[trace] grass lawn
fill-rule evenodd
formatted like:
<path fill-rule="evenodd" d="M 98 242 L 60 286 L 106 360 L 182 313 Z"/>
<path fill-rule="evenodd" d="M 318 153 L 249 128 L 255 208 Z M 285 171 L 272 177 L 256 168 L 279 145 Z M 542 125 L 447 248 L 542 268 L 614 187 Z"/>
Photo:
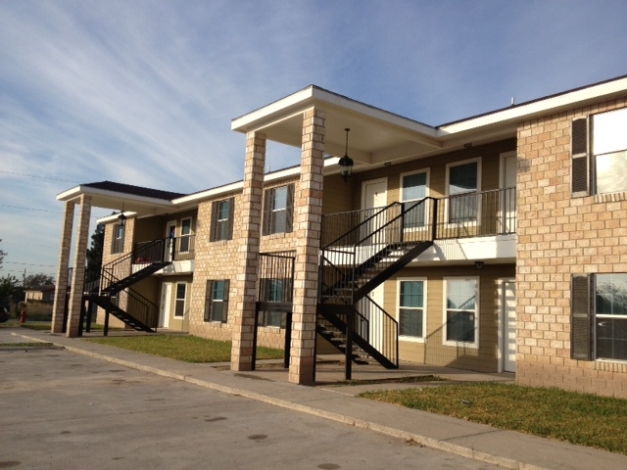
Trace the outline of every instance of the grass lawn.
<path fill-rule="evenodd" d="M 161 335 L 159 336 L 149 336 L 96 338 L 84 340 L 97 343 L 126 349 L 188 362 L 198 363 L 229 362 L 231 358 L 231 342 L 211 340 L 187 335 Z M 257 347 L 257 359 L 283 359 L 283 350 L 261 347 Z"/>
<path fill-rule="evenodd" d="M 419 389 L 421 388 L 393 391 L 365 392 L 360 397 L 387 402 L 501 428 L 570 442 L 574 444 L 594 447 L 613 452 L 627 454 L 627 400 L 570 392 L 554 388 L 538 388 L 496 383 L 474 383 Z"/>

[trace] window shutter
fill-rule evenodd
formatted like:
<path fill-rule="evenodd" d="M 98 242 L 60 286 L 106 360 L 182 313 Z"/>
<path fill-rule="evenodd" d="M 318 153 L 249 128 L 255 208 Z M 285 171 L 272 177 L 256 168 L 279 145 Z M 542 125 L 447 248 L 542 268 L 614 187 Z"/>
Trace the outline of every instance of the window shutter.
<path fill-rule="evenodd" d="M 224 303 L 223 312 L 223 316 L 222 321 L 227 324 L 228 318 L 228 311 L 230 280 L 226 279 L 228 280 L 224 280 L 224 292 L 223 305 Z"/>
<path fill-rule="evenodd" d="M 271 233 L 272 219 L 271 221 L 272 211 L 272 203 L 274 195 L 274 189 L 269 189 L 265 191 L 264 197 L 263 218 L 263 224 L 262 235 L 268 235 Z"/>
<path fill-rule="evenodd" d="M 576 274 L 572 276 L 571 285 L 571 359 L 592 361 L 591 300 L 590 277 L 586 274 Z"/>
<path fill-rule="evenodd" d="M 210 237 L 210 241 L 213 242 L 217 240 L 218 236 L 218 228 L 217 226 L 219 206 L 219 201 L 214 201 L 212 204 L 211 222 Z"/>
<path fill-rule="evenodd" d="M 294 202 L 294 192 L 295 188 L 294 184 L 290 184 L 287 188 L 287 193 L 286 216 L 286 233 L 291 233 L 293 230 L 293 224 Z"/>
<path fill-rule="evenodd" d="M 235 199 L 231 198 L 229 201 L 229 213 L 228 230 L 227 239 L 230 240 L 233 238 L 234 212 Z"/>
<path fill-rule="evenodd" d="M 209 280 L 206 283 L 206 293 L 205 304 L 204 321 L 208 322 L 211 321 L 211 313 L 212 297 L 213 285 L 213 281 Z"/>
<path fill-rule="evenodd" d="M 590 195 L 590 166 L 588 138 L 588 118 L 580 118 L 572 121 L 571 144 L 571 181 L 572 197 L 582 197 Z"/>

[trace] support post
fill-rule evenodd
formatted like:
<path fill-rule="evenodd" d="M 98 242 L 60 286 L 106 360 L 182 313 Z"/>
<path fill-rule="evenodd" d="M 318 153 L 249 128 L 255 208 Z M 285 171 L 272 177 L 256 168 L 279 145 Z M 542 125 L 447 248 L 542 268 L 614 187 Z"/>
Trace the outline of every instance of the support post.
<path fill-rule="evenodd" d="M 81 312 L 83 301 L 83 296 L 87 242 L 89 235 L 89 225 L 91 213 L 91 196 L 83 194 L 80 198 L 80 206 L 78 230 L 74 256 L 74 266 L 72 274 L 72 284 L 69 309 L 67 335 L 69 337 L 77 337 L 80 333 L 80 328 Z"/>
<path fill-rule="evenodd" d="M 323 172 L 325 141 L 325 126 L 326 116 L 324 112 L 314 107 L 305 112 L 303 118 L 302 153 L 300 179 L 294 200 L 294 226 L 296 238 L 296 252 L 293 309 L 293 328 L 290 355 L 289 382 L 304 385 L 313 385 L 315 378 L 315 352 L 319 269 L 319 252 L 321 232 L 323 189 Z"/>
<path fill-rule="evenodd" d="M 64 216 L 61 237 L 61 243 L 59 257 L 59 261 L 56 278 L 57 282 L 54 297 L 53 312 L 51 328 L 51 332 L 59 334 L 64 332 L 64 326 L 67 297 L 69 278 L 69 262 L 71 246 L 73 225 L 75 201 L 68 201 L 65 205 Z"/>
<path fill-rule="evenodd" d="M 247 137 L 245 171 L 241 206 L 242 210 L 241 220 L 242 224 L 238 254 L 238 272 L 232 297 L 234 304 L 232 324 L 232 337 L 231 370 L 238 371 L 248 371 L 252 369 L 256 304 L 256 288 L 258 271 L 261 228 L 264 170 L 266 151 L 266 135 L 258 132 L 248 132 Z"/>

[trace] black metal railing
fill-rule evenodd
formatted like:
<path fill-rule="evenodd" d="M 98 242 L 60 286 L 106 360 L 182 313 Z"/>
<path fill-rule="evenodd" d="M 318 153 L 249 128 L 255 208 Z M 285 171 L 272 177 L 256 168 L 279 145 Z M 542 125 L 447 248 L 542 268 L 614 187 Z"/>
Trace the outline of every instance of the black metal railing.
<path fill-rule="evenodd" d="M 134 264 L 150 265 L 170 261 L 170 248 L 167 243 L 167 239 L 161 239 L 139 244 L 135 247 L 132 253 L 126 254 L 103 266 L 101 278 L 101 291 L 107 289 L 114 283 L 126 278 L 132 274 Z"/>
<path fill-rule="evenodd" d="M 322 303 L 337 303 L 351 305 L 355 303 L 354 293 L 361 283 L 365 284 L 370 279 L 396 262 L 405 246 L 422 242 L 431 241 L 433 237 L 433 224 L 427 219 L 422 230 L 417 230 L 416 221 L 424 219 L 425 215 L 435 214 L 438 200 L 429 198 L 418 202 L 404 204 L 395 203 L 378 210 L 357 211 L 363 218 L 362 222 L 323 248 L 321 256 L 320 271 L 320 299 Z M 326 216 L 323 220 L 323 231 L 325 227 Z M 333 219 L 331 225 L 339 219 Z"/>
<path fill-rule="evenodd" d="M 379 305 L 368 296 L 366 296 L 357 303 L 357 309 L 363 317 L 367 319 L 369 329 L 368 336 L 364 336 L 373 347 L 389 360 L 398 365 L 399 352 L 398 335 L 398 322 Z"/>
<path fill-rule="evenodd" d="M 259 302 L 289 303 L 293 302 L 294 275 L 295 261 L 295 251 L 284 251 L 286 252 L 260 253 L 258 273 L 258 284 L 257 289 Z"/>
<path fill-rule="evenodd" d="M 420 201 L 398 202 L 382 207 L 330 214 L 323 216 L 321 242 L 321 246 L 326 248 L 364 244 L 364 239 L 371 231 L 370 244 L 406 242 L 415 239 L 447 239 L 511 234 L 516 232 L 517 219 L 516 210 L 516 188 L 508 188 L 475 193 L 468 193 L 439 198 L 426 198 Z M 387 224 L 385 232 L 376 230 Z M 403 217 L 397 219 L 403 212 Z M 430 229 L 431 233 L 425 235 Z"/>

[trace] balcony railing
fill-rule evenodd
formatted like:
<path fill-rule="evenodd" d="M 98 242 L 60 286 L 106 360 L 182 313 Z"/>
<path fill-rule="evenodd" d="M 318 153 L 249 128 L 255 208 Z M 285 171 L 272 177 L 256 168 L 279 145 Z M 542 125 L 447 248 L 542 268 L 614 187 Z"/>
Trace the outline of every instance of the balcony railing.
<path fill-rule="evenodd" d="M 516 187 L 497 190 L 463 194 L 441 198 L 426 198 L 422 200 L 391 204 L 386 208 L 374 208 L 331 214 L 323 216 L 321 246 L 335 245 L 340 246 L 350 246 L 365 239 L 371 225 L 373 232 L 400 214 L 404 214 L 402 222 L 389 225 L 378 237 L 385 237 L 387 243 L 392 239 L 399 241 L 416 241 L 491 236 L 516 233 Z"/>
<path fill-rule="evenodd" d="M 162 247 L 158 249 L 165 251 L 163 254 L 156 253 L 148 259 L 144 256 L 135 256 L 133 259 L 133 264 L 142 264 L 150 262 L 154 259 L 162 259 L 168 261 L 178 261 L 193 260 L 195 257 L 195 235 L 184 236 L 164 239 Z M 140 253 L 145 254 L 143 248 L 148 245 L 154 243 L 154 241 L 135 243 L 134 253 Z"/>

